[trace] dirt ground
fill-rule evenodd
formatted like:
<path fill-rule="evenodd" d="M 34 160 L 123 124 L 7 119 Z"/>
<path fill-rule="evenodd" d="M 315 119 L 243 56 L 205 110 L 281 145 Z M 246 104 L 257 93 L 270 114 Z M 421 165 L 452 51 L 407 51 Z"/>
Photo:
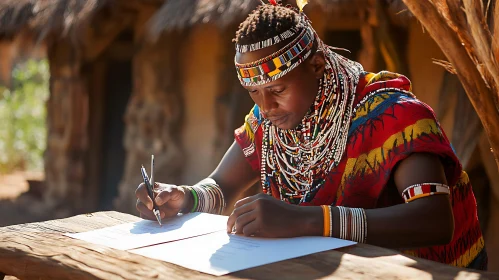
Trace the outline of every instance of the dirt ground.
<path fill-rule="evenodd" d="M 0 227 L 11 225 L 45 220 L 50 217 L 44 213 L 34 214 L 29 212 L 27 208 L 30 204 L 25 202 L 31 200 L 36 201 L 32 198 L 28 199 L 29 194 L 27 193 L 28 189 L 28 179 L 43 180 L 43 172 L 17 172 L 7 175 L 0 175 Z"/>

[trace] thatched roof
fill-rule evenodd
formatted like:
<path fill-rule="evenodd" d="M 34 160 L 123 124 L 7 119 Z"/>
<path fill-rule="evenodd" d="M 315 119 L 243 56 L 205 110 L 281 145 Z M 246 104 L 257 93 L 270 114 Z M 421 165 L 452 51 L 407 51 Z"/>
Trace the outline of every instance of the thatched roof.
<path fill-rule="evenodd" d="M 28 29 L 43 37 L 49 32 L 56 30 L 63 34 L 75 31 L 79 27 L 86 24 L 93 14 L 105 5 L 110 3 L 114 0 L 2 0 L 0 3 L 0 37 L 12 37 L 24 29 Z"/>
<path fill-rule="evenodd" d="M 243 15 L 248 15 L 260 2 L 257 0 L 170 0 L 164 4 L 151 21 L 151 34 L 156 35 L 162 32 L 177 29 L 182 29 L 200 23 L 215 22 L 223 26 L 233 23 Z"/>
<path fill-rule="evenodd" d="M 55 32 L 63 35 L 79 33 L 77 29 L 83 27 L 91 20 L 93 15 L 106 5 L 114 7 L 120 4 L 131 2 L 138 3 L 153 3 L 160 7 L 150 22 L 150 32 L 154 37 L 163 32 L 178 29 L 183 29 L 199 23 L 214 23 L 222 27 L 238 23 L 259 4 L 260 0 L 0 0 L 0 38 L 14 36 L 22 30 L 30 30 L 42 38 L 50 32 Z M 326 12 L 357 14 L 359 6 L 367 5 L 368 0 L 310 0 L 310 6 L 318 5 Z M 396 13 L 406 8 L 401 0 L 384 0 L 390 7 L 391 12 Z M 295 0 L 286 0 L 291 4 Z"/>
<path fill-rule="evenodd" d="M 151 35 L 156 36 L 163 32 L 179 29 L 183 29 L 196 24 L 211 22 L 223 27 L 239 22 L 261 3 L 259 0 L 168 0 L 151 20 Z M 358 15 L 358 7 L 367 5 L 368 0 L 309 0 L 309 6 L 319 6 L 324 11 L 328 13 L 346 13 L 354 15 Z M 391 14 L 395 14 L 407 9 L 401 0 L 385 0 L 384 4 L 388 5 Z M 296 1 L 293 0 L 283 1 L 291 4 Z"/>

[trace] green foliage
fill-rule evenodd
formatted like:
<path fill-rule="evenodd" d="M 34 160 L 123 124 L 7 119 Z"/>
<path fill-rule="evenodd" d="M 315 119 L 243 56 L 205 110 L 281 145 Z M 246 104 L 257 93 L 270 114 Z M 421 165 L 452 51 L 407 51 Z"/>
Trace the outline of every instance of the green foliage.
<path fill-rule="evenodd" d="M 47 60 L 30 60 L 18 65 L 13 69 L 12 78 L 12 87 L 9 89 L 0 86 L 0 173 L 7 173 L 16 170 L 43 170 L 43 153 L 46 147 L 46 102 L 49 95 L 49 68 Z"/>

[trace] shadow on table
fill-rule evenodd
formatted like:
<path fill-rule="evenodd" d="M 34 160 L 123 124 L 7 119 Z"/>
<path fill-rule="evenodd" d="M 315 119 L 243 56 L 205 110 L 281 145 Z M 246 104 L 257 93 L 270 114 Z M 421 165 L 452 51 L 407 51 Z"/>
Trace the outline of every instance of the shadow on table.
<path fill-rule="evenodd" d="M 333 276 L 340 279 L 411 279 L 499 279 L 499 274 L 467 269 L 462 269 L 448 265 L 404 255 L 397 251 L 363 244 L 359 244 L 336 250 L 332 250 L 269 264 L 236 272 L 229 274 L 229 276 L 246 279 L 276 279 L 276 276 L 283 279 L 315 279 Z M 222 246 L 217 252 L 225 250 Z"/>
<path fill-rule="evenodd" d="M 160 226 L 156 220 L 143 220 L 136 223 L 134 225 L 130 232 L 136 234 L 154 234 L 163 233 L 166 231 L 170 231 L 179 229 L 183 227 L 188 220 L 179 218 L 178 216 L 173 218 L 163 219 L 162 222 L 163 226 Z M 166 222 L 169 224 L 165 227 Z"/>

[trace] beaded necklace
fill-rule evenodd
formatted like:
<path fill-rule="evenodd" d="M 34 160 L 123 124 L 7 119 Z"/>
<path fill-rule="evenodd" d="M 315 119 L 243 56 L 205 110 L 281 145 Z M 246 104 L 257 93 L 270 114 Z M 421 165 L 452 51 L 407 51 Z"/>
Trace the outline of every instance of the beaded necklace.
<path fill-rule="evenodd" d="M 236 45 L 236 50 L 242 53 L 269 47 L 290 38 L 291 34 L 300 34 L 293 41 L 273 54 L 252 63 L 242 64 L 235 63 L 241 83 L 245 85 L 259 85 L 274 81 L 291 71 L 308 58 L 311 53 L 311 48 L 313 41 L 317 42 L 318 51 L 322 51 L 326 62 L 324 75 L 319 82 L 319 89 L 314 102 L 297 129 L 283 130 L 275 126 L 266 118 L 261 123 L 263 131 L 261 165 L 261 181 L 264 193 L 271 195 L 273 190 L 278 190 L 280 199 L 294 204 L 310 201 L 316 191 L 325 181 L 328 173 L 339 164 L 345 150 L 350 123 L 353 112 L 353 104 L 355 97 L 355 91 L 360 75 L 364 70 L 359 63 L 349 60 L 333 51 L 331 47 L 324 44 L 313 28 L 309 19 L 299 10 L 300 20 L 305 26 L 301 31 L 293 28 L 276 36 L 251 45 Z"/>
<path fill-rule="evenodd" d="M 264 193 L 272 194 L 272 183 L 278 188 L 281 200 L 296 203 L 307 202 L 312 198 L 312 194 L 325 182 L 328 173 L 339 164 L 345 150 L 350 123 L 352 115 L 355 92 L 359 77 L 363 70 L 361 65 L 333 52 L 331 48 L 323 43 L 314 31 L 319 48 L 324 53 L 326 64 L 324 76 L 319 82 L 319 91 L 313 104 L 303 119 L 300 126 L 296 129 L 284 130 L 272 125 L 270 121 L 266 119 L 262 122 L 263 136 L 262 144 L 261 181 Z"/>

